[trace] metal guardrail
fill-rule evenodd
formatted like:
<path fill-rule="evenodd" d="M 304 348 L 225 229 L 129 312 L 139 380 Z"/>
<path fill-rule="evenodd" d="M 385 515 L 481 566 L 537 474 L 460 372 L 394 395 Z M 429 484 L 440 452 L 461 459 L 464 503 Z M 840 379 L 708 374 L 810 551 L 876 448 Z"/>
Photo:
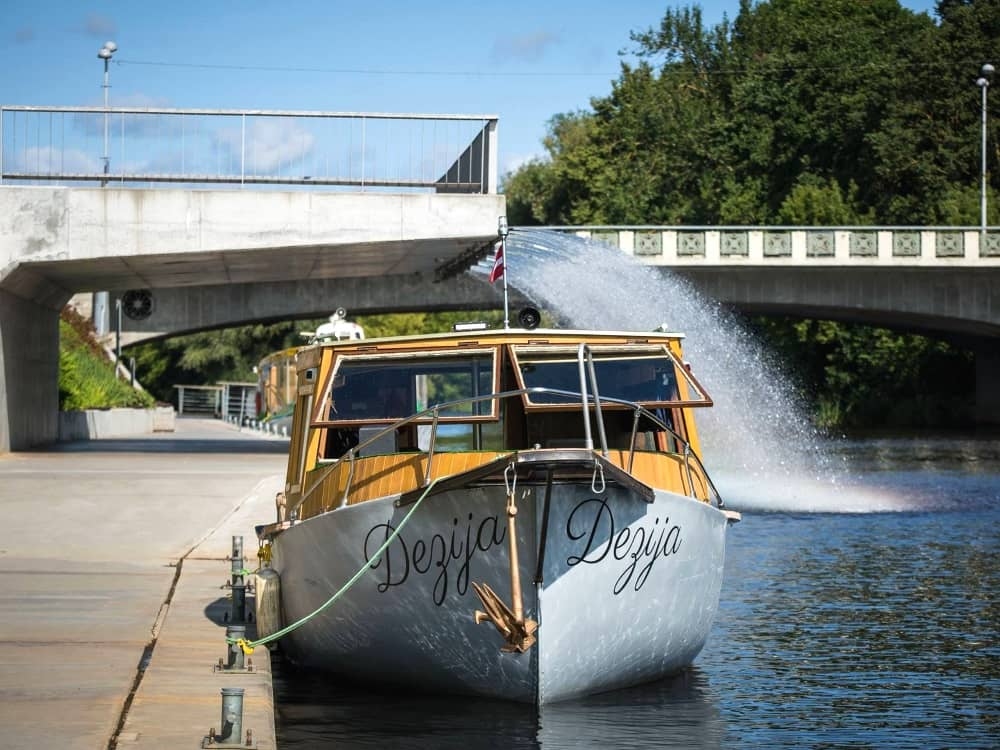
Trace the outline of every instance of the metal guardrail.
<path fill-rule="evenodd" d="M 227 421 L 235 420 L 242 424 L 245 419 L 256 419 L 256 400 L 257 384 L 249 382 L 223 382 L 213 385 L 177 385 L 173 386 L 177 393 L 177 411 L 178 415 L 191 414 L 209 414 Z"/>
<path fill-rule="evenodd" d="M 0 106 L 0 182 L 126 185 L 167 183 L 187 185 L 279 185 L 309 188 L 497 193 L 496 116 L 487 115 L 439 115 L 339 112 L 173 109 L 169 108 Z"/>
<path fill-rule="evenodd" d="M 221 414 L 222 394 L 223 389 L 221 385 L 210 386 L 192 385 L 175 385 L 178 394 L 176 407 L 178 415 L 191 414 L 209 414 L 217 417 Z"/>
<path fill-rule="evenodd" d="M 258 386 L 256 382 L 219 382 L 222 389 L 220 400 L 221 418 L 226 421 L 236 420 L 241 425 L 247 420 L 254 420 L 257 416 L 256 399 Z"/>

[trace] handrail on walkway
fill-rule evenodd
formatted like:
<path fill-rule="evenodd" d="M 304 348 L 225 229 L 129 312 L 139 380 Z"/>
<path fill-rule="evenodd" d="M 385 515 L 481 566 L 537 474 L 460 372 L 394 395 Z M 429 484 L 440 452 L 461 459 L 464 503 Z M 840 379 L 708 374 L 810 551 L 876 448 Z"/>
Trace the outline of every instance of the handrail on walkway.
<path fill-rule="evenodd" d="M 147 107 L 4 106 L 0 106 L 0 182 L 51 184 L 83 182 L 118 186 L 148 184 L 284 185 L 305 188 L 424 191 L 495 194 L 497 190 L 496 115 L 336 112 L 281 110 L 182 109 Z"/>

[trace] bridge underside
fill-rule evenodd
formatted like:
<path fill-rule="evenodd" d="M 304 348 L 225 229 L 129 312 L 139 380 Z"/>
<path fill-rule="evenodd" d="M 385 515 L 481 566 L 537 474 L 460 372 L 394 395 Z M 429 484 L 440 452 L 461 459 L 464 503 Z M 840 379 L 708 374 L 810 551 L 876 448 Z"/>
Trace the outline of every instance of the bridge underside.
<path fill-rule="evenodd" d="M 707 296 L 750 313 L 816 318 L 869 324 L 940 336 L 1000 338 L 1000 268 L 974 269 L 970 268 L 934 269 L 889 267 L 833 268 L 772 267 L 762 268 L 686 268 L 674 271 L 689 280 Z"/>
<path fill-rule="evenodd" d="M 880 326 L 947 339 L 959 346 L 973 351 L 976 363 L 976 420 L 983 425 L 1000 425 L 1000 269 L 909 269 L 879 267 L 867 268 L 840 268 L 834 273 L 824 269 L 769 267 L 738 269 L 702 268 L 677 271 L 705 295 L 748 314 L 812 318 Z"/>
<path fill-rule="evenodd" d="M 485 279 L 462 274 L 439 280 L 429 274 L 412 274 L 407 276 L 392 276 L 264 282 L 153 290 L 155 313 L 145 320 L 123 320 L 121 340 L 123 346 L 148 340 L 203 330 L 230 327 L 251 323 L 325 317 L 341 306 L 351 315 L 422 311 L 490 310 L 503 308 L 502 288 L 486 283 Z M 512 311 L 529 302 L 513 288 L 510 295 Z"/>
<path fill-rule="evenodd" d="M 160 190 L 2 186 L 0 194 L 0 453 L 52 442 L 58 438 L 58 312 L 74 293 L 110 290 L 151 290 L 154 300 L 159 290 L 256 286 L 258 291 L 283 284 L 279 292 L 291 293 L 300 280 L 313 280 L 328 285 L 326 296 L 339 297 L 336 280 L 364 295 L 364 278 L 393 278 L 400 289 L 440 279 L 444 284 L 491 251 L 497 235 L 498 218 L 505 213 L 503 196 L 492 194 L 462 195 L 439 193 L 323 193 L 288 191 Z M 193 293 L 202 309 L 192 327 L 214 327 L 225 315 L 210 291 Z M 243 301 L 258 320 L 269 317 L 258 293 Z M 311 307 L 329 315 L 329 303 L 322 296 Z M 268 305 L 279 295 L 265 296 Z"/>
<path fill-rule="evenodd" d="M 705 295 L 748 314 L 785 315 L 876 325 L 944 338 L 975 352 L 977 373 L 977 418 L 985 424 L 1000 423 L 1000 269 L 954 269 L 944 274 L 940 269 L 865 268 L 828 270 L 791 267 L 745 268 L 688 268 L 672 271 L 689 279 Z M 124 344 L 179 332 L 237 325 L 248 322 L 324 316 L 337 307 L 344 307 L 354 314 L 424 310 L 487 309 L 503 306 L 499 289 L 465 273 L 439 283 L 426 273 L 406 276 L 382 276 L 342 279 L 317 279 L 157 290 L 155 315 L 144 321 L 125 321 Z M 512 310 L 529 302 L 512 290 Z"/>
<path fill-rule="evenodd" d="M 785 315 L 876 325 L 945 338 L 976 353 L 978 414 L 983 423 L 1000 424 L 1000 304 L 999 269 L 928 269 L 872 268 L 806 269 L 798 267 L 738 268 L 686 268 L 672 271 L 689 279 L 703 294 L 748 314 Z M 156 291 L 156 315 L 143 322 L 125 321 L 123 343 L 187 331 L 237 325 L 248 322 L 324 316 L 341 305 L 354 314 L 424 310 L 491 309 L 503 305 L 499 289 L 465 273 L 439 283 L 427 275 L 413 275 L 218 285 L 184 289 L 165 289 Z M 529 303 L 513 289 L 512 310 Z"/>

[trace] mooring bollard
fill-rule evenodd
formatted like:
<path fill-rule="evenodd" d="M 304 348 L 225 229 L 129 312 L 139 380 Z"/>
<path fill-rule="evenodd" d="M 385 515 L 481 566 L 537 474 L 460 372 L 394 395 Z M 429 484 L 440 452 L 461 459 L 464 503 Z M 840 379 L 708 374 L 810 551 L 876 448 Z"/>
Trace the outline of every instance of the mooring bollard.
<path fill-rule="evenodd" d="M 227 584 L 230 589 L 232 596 L 231 612 L 224 615 L 224 621 L 236 623 L 246 622 L 246 586 L 244 582 L 244 574 L 243 537 L 235 535 L 232 538 L 231 569 L 231 581 Z"/>
<path fill-rule="evenodd" d="M 231 574 L 233 579 L 231 583 L 235 584 L 242 581 L 244 567 L 243 540 L 243 536 L 232 536 Z M 238 582 L 237 578 L 241 579 Z"/>
<path fill-rule="evenodd" d="M 245 638 L 245 633 L 246 629 L 244 625 L 228 625 L 226 631 L 226 635 L 228 647 L 228 658 L 227 665 L 229 669 L 244 669 L 244 652 L 238 641 Z"/>
<path fill-rule="evenodd" d="M 243 688 L 221 688 L 222 699 L 221 722 L 222 730 L 219 736 L 221 740 L 225 741 L 231 738 L 235 738 L 235 744 L 239 744 L 242 736 L 243 700 L 245 692 Z"/>
<path fill-rule="evenodd" d="M 254 747 L 250 730 L 247 731 L 247 744 L 243 744 L 243 729 L 242 725 L 243 717 L 243 706 L 244 688 L 221 688 L 221 730 L 218 734 L 213 727 L 202 744 L 202 748 L 217 747 Z"/>
<path fill-rule="evenodd" d="M 240 642 L 245 640 L 246 630 L 245 625 L 228 625 L 226 629 L 227 658 L 220 657 L 214 668 L 215 672 L 234 673 L 252 673 L 254 669 L 251 658 L 245 658 L 246 652 Z"/>
<path fill-rule="evenodd" d="M 242 623 L 246 621 L 246 586 L 242 583 L 232 584 L 231 590 L 232 592 L 232 605 L 230 621 L 234 623 Z"/>

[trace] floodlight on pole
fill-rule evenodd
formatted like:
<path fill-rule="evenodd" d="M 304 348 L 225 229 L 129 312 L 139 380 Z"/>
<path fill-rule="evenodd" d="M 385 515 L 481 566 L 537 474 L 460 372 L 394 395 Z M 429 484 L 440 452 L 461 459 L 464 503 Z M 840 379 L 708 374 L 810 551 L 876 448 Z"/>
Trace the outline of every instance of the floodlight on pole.
<path fill-rule="evenodd" d="M 116 43 L 108 40 L 96 55 L 103 60 L 104 64 L 103 89 L 104 93 L 104 141 L 103 170 L 105 177 L 101 182 L 102 186 L 106 186 L 109 172 L 109 150 L 108 127 L 109 87 L 109 63 L 114 53 L 118 49 Z"/>
<path fill-rule="evenodd" d="M 981 232 L 982 240 L 985 241 L 987 225 L 987 93 L 995 67 L 991 64 L 987 63 L 981 66 L 980 76 L 975 83 L 981 88 L 981 198 L 980 202 L 981 216 Z"/>

